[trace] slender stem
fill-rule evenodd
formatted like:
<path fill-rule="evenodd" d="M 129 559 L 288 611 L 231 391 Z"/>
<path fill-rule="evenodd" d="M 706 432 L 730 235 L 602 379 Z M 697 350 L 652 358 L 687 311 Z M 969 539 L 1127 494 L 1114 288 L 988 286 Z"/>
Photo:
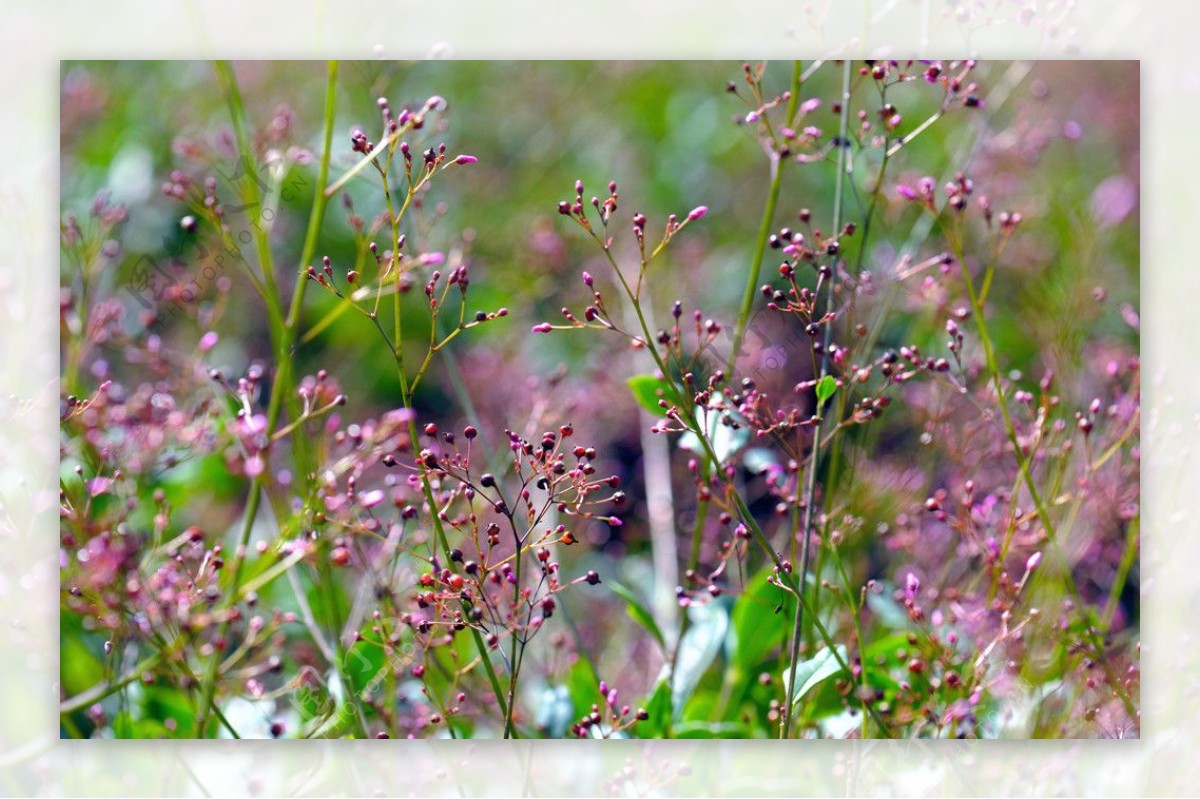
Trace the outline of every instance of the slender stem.
<path fill-rule="evenodd" d="M 406 374 L 403 355 L 401 291 L 393 292 L 394 338 L 389 344 L 394 360 L 401 391 L 401 399 L 408 416 L 409 435 L 414 449 L 420 439 L 413 410 L 413 391 Z M 379 167 L 392 236 L 392 266 L 396 271 L 395 280 L 400 281 L 399 268 L 400 221 L 417 189 L 424 184 L 424 179 L 411 189 L 399 212 L 396 212 L 386 168 Z M 474 625 L 469 625 L 475 645 L 502 716 L 510 719 L 510 708 L 489 655 L 489 649 L 478 629 Z M 438 512 L 438 506 L 427 471 L 422 468 L 420 474 L 423 492 L 427 503 L 437 542 L 449 568 L 455 568 L 455 563 L 450 557 L 450 548 L 448 538 Z M 470 603 L 463 599 L 464 610 L 468 609 Z M 505 734 L 507 738 L 510 725 L 506 725 Z"/>
<path fill-rule="evenodd" d="M 756 544 L 772 562 L 781 584 L 794 593 L 802 605 L 806 600 L 799 589 L 796 576 L 787 568 L 739 493 L 735 489 L 732 494 L 739 516 L 749 530 Z M 647 343 L 645 349 L 651 355 L 662 374 L 670 374 L 667 365 L 657 350 L 640 306 L 607 246 L 592 232 L 593 237 L 599 242 L 623 289 L 631 301 Z M 732 486 L 732 477 L 723 469 L 702 425 L 695 420 L 690 413 L 681 413 L 677 418 L 695 434 L 703 447 L 706 455 L 726 484 Z M 841 668 L 849 673 L 849 666 L 836 648 L 836 642 L 821 621 L 814 615 L 812 621 L 820 636 Z M 673 381 L 667 380 L 667 387 L 672 399 L 680 409 L 690 407 L 681 389 Z M 885 735 L 890 737 L 890 733 L 885 723 L 873 706 L 867 705 L 866 709 L 874 718 Z"/>
<path fill-rule="evenodd" d="M 1033 478 L 1030 460 L 1023 451 L 1009 409 L 1000 371 L 980 298 L 965 258 L 962 237 L 954 234 L 950 239 L 967 288 L 977 331 L 1008 439 L 1013 448 L 1018 467 L 1043 527 L 1047 541 L 1057 546 L 1057 533 L 1048 508 Z M 1084 632 L 1109 683 L 1132 719 L 1137 717 L 1136 707 L 1105 654 L 1103 641 L 1096 630 L 1093 610 L 1085 603 L 1072 576 L 1068 565 L 1063 574 L 1063 581 L 1083 616 Z"/>
<path fill-rule="evenodd" d="M 251 229 L 263 281 L 269 296 L 268 311 L 277 314 L 279 310 L 279 299 L 277 282 L 274 273 L 269 237 L 261 224 L 262 202 L 257 176 L 251 175 L 244 182 L 243 197 L 252 212 L 259 214 L 259 218 L 251 220 Z M 255 169 L 255 157 L 246 132 L 246 117 L 244 105 L 232 67 L 228 61 L 217 61 L 213 65 L 225 93 L 242 168 L 248 171 Z"/>
<path fill-rule="evenodd" d="M 64 715 L 76 712 L 108 697 L 141 678 L 144 673 L 157 667 L 169 654 L 163 650 L 158 650 L 134 666 L 130 671 L 118 678 L 101 682 L 91 688 L 61 702 L 59 706 L 59 713 Z"/>
<path fill-rule="evenodd" d="M 770 167 L 771 178 L 767 197 L 755 242 L 737 321 L 726 366 L 726 372 L 731 378 L 749 321 L 756 292 L 758 288 L 761 265 L 770 235 L 782 184 L 783 160 L 776 148 L 772 145 Z M 801 85 L 801 62 L 797 60 L 793 66 L 791 89 L 786 112 L 786 118 L 790 124 L 797 107 Z"/>
<path fill-rule="evenodd" d="M 1102 622 L 1106 631 L 1111 629 L 1117 607 L 1131 569 L 1137 558 L 1140 533 L 1140 522 L 1138 516 L 1127 523 L 1125 548 L 1110 590 L 1105 606 Z"/>
<path fill-rule="evenodd" d="M 818 400 L 816 411 L 818 422 L 813 441 L 813 449 L 810 457 L 803 500 L 803 520 L 801 528 L 801 560 L 799 574 L 799 592 L 803 595 L 806 587 L 812 535 L 821 444 L 829 415 Z M 841 205 L 846 169 L 846 136 L 848 127 L 850 92 L 850 61 L 844 61 L 840 119 L 839 148 L 835 181 L 835 195 L 833 211 L 833 235 L 837 235 L 841 228 Z M 803 622 L 804 602 L 797 602 L 793 623 L 787 695 L 780 726 L 780 739 L 789 737 L 792 716 L 791 705 L 799 659 L 799 647 Z M 830 363 L 829 351 L 832 341 L 832 324 L 824 324 L 824 343 L 818 380 L 828 375 Z M 831 303 L 833 280 L 829 279 L 826 286 L 826 307 Z"/>
<path fill-rule="evenodd" d="M 222 603 L 222 607 L 227 608 L 232 605 L 236 596 L 254 519 L 257 514 L 262 495 L 264 471 L 252 479 L 243 522 L 230 570 L 231 578 L 226 600 Z M 196 734 L 199 739 L 204 737 L 209 715 L 212 711 L 222 651 L 217 643 L 226 639 L 233 621 L 227 617 L 219 626 L 214 642 L 214 651 L 206 669 L 202 683 L 201 699 L 196 718 Z"/>
<path fill-rule="evenodd" d="M 298 276 L 287 318 L 280 312 L 278 291 L 274 281 L 269 242 L 261 225 L 254 224 L 255 240 L 268 291 L 264 292 L 272 338 L 278 361 L 269 401 L 266 435 L 270 439 L 279 420 L 283 395 L 294 395 L 290 365 L 290 350 L 307 280 Z M 227 608 L 236 603 L 252 527 L 259 508 L 268 470 L 264 468 L 252 481 L 244 519 L 229 571 L 231 576 L 228 591 L 222 607 Z M 224 86 L 235 134 L 246 168 L 251 168 L 252 160 L 245 129 L 245 114 L 235 77 L 228 62 L 217 62 L 216 71 Z M 336 62 L 330 62 L 324 120 L 324 146 L 320 168 L 323 180 L 327 176 L 332 144 L 337 71 Z M 202 685 L 202 696 L 197 715 L 197 736 L 202 738 L 213 704 L 221 657 L 218 649 L 207 667 Z M 326 199 L 319 191 L 310 218 L 303 252 L 311 259 L 324 211 Z M 232 622 L 226 618 L 218 629 L 216 640 L 227 638 Z M 258 199 L 257 182 L 248 180 L 246 193 L 255 203 Z M 306 271 L 307 262 L 302 256 L 302 262 Z"/>

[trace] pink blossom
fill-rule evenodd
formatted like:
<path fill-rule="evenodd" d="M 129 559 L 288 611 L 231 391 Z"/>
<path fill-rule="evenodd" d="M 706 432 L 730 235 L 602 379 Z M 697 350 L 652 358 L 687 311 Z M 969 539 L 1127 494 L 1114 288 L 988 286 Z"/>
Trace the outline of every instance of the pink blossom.
<path fill-rule="evenodd" d="M 359 504 L 365 509 L 369 509 L 382 503 L 385 497 L 383 490 L 377 489 L 361 493 L 358 497 Z"/>

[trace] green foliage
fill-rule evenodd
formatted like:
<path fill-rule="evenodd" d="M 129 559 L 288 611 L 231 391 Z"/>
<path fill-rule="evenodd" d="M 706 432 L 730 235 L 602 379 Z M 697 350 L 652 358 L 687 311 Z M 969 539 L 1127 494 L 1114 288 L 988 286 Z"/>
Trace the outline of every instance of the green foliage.
<path fill-rule="evenodd" d="M 673 711 L 673 718 L 676 722 L 683 717 L 688 704 L 701 680 L 722 650 L 729 627 L 729 615 L 723 602 L 711 602 L 703 605 L 693 605 L 688 608 L 689 627 L 680 640 L 672 674 L 670 698 Z"/>
<path fill-rule="evenodd" d="M 837 392 L 837 383 L 836 379 L 829 375 L 825 375 L 818 382 L 816 386 L 816 394 L 819 406 L 823 406 Z"/>
<path fill-rule="evenodd" d="M 845 646 L 839 644 L 836 650 L 838 657 L 834 655 L 834 651 L 827 648 L 821 650 L 811 658 L 797 663 L 795 670 L 795 679 L 792 700 L 793 705 L 799 704 L 809 692 L 825 681 L 845 671 L 838 658 L 839 655 L 843 663 L 848 655 Z M 790 678 L 790 673 L 784 676 L 785 681 Z"/>
<path fill-rule="evenodd" d="M 637 403 L 644 409 L 654 415 L 666 418 L 668 411 L 659 405 L 659 400 L 667 397 L 668 385 L 667 380 L 651 375 L 638 375 L 628 379 L 627 384 L 632 392 Z"/>
<path fill-rule="evenodd" d="M 750 580 L 741 596 L 736 601 L 732 610 L 730 636 L 733 641 L 731 663 L 743 680 L 753 677 L 756 669 L 762 666 L 775 655 L 784 642 L 786 635 L 786 625 L 781 622 L 785 596 L 779 588 L 768 583 L 772 571 L 764 569 Z"/>
<path fill-rule="evenodd" d="M 610 580 L 608 584 L 613 593 L 625 603 L 627 614 L 653 637 L 663 651 L 666 652 L 666 643 L 663 633 L 654 619 L 652 614 L 632 591 L 620 583 Z"/>

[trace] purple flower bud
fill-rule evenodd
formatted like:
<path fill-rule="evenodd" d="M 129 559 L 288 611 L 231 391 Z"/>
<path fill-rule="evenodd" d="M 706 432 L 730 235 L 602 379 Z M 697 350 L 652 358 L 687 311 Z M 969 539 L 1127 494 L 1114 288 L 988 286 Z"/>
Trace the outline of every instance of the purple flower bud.
<path fill-rule="evenodd" d="M 687 216 L 688 221 L 693 221 L 701 218 L 707 214 L 708 210 L 707 206 L 702 205 L 693 209 Z"/>
<path fill-rule="evenodd" d="M 1034 571 L 1040 563 L 1042 559 L 1042 552 L 1038 551 L 1031 555 L 1026 562 L 1026 570 L 1030 572 Z"/>
<path fill-rule="evenodd" d="M 202 336 L 198 344 L 198 347 L 201 352 L 207 352 L 213 348 L 218 342 L 218 334 L 214 331 L 209 331 Z"/>
<path fill-rule="evenodd" d="M 589 272 L 583 270 L 582 275 L 582 279 L 586 286 L 592 287 L 594 282 L 593 277 Z"/>
<path fill-rule="evenodd" d="M 916 575 L 910 572 L 907 576 L 906 583 L 906 597 L 911 600 L 915 600 L 917 594 L 920 586 L 920 582 Z"/>
<path fill-rule="evenodd" d="M 476 156 L 465 155 L 460 155 L 455 158 L 454 163 L 462 165 L 477 163 L 478 159 Z"/>
<path fill-rule="evenodd" d="M 917 194 L 915 190 L 906 184 L 897 184 L 896 189 L 897 193 L 908 200 L 913 200 L 917 199 Z"/>
<path fill-rule="evenodd" d="M 530 329 L 534 333 L 546 333 L 550 332 L 554 328 L 548 323 L 542 323 L 535 325 Z"/>

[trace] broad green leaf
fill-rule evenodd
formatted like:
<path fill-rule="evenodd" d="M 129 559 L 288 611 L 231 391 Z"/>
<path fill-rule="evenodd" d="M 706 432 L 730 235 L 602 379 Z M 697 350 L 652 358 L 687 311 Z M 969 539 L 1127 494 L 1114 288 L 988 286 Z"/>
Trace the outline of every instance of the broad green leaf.
<path fill-rule="evenodd" d="M 364 640 L 354 644 L 345 653 L 342 665 L 342 670 L 350 684 L 354 693 L 360 695 L 368 688 L 374 688 L 378 697 L 378 679 L 382 679 L 379 673 L 390 667 L 386 663 L 383 647 L 379 643 Z M 364 636 L 372 633 L 364 624 Z"/>
<path fill-rule="evenodd" d="M 683 739 L 744 739 L 754 737 L 751 731 L 745 724 L 729 722 L 700 722 L 684 722 L 676 728 L 675 737 Z"/>
<path fill-rule="evenodd" d="M 684 708 L 694 692 L 702 677 L 722 649 L 729 626 L 729 615 L 723 604 L 714 602 L 704 605 L 694 605 L 689 608 L 690 626 L 679 642 L 674 672 L 671 678 L 671 700 L 674 720 L 682 718 Z"/>
<path fill-rule="evenodd" d="M 162 723 L 154 719 L 136 719 L 126 712 L 119 712 L 112 721 L 113 736 L 118 739 L 159 739 L 173 737 Z"/>
<path fill-rule="evenodd" d="M 795 685 L 792 699 L 793 705 L 797 705 L 806 694 L 821 683 L 843 671 L 841 664 L 830 649 L 824 648 L 813 657 L 800 663 L 796 666 Z M 839 644 L 836 651 L 844 662 L 846 658 L 846 646 Z M 789 671 L 785 671 L 783 677 L 784 685 L 788 685 Z"/>
<path fill-rule="evenodd" d="M 64 692 L 68 696 L 73 696 L 93 687 L 104 678 L 104 665 L 82 640 L 81 626 L 76 623 L 77 617 L 65 613 L 61 614 L 63 633 L 61 637 L 60 676 Z M 68 625 L 75 628 L 68 633 Z"/>
<path fill-rule="evenodd" d="M 195 710 L 187 693 L 180 689 L 165 685 L 152 685 L 144 688 L 142 700 L 143 713 L 144 717 L 164 723 L 169 719 L 174 719 L 176 729 L 169 736 L 177 738 L 194 738 L 195 722 Z"/>
<path fill-rule="evenodd" d="M 662 378 L 652 375 L 638 375 L 628 379 L 627 384 L 632 392 L 635 399 L 640 406 L 649 412 L 658 416 L 666 417 L 666 410 L 659 405 L 659 400 L 666 397 L 668 382 Z"/>
<path fill-rule="evenodd" d="M 578 657 L 567 672 L 566 684 L 573 703 L 574 715 L 577 719 L 590 710 L 591 705 L 597 702 L 599 696 L 598 691 L 599 678 L 588 660 L 583 657 Z"/>
<path fill-rule="evenodd" d="M 785 637 L 787 622 L 776 610 L 782 601 L 780 588 L 768 584 L 767 579 L 772 573 L 768 570 L 764 570 L 751 579 L 745 590 L 733 605 L 731 635 L 733 642 L 733 663 L 745 674 L 749 674 L 783 643 Z"/>
<path fill-rule="evenodd" d="M 671 692 L 669 680 L 665 676 L 656 683 L 655 689 L 645 706 L 648 716 L 647 720 L 638 722 L 633 729 L 639 738 L 648 739 L 665 738 L 671 726 L 672 720 Z"/>
<path fill-rule="evenodd" d="M 818 402 L 818 407 L 823 407 L 826 402 L 834 395 L 837 389 L 837 383 L 836 379 L 829 375 L 825 375 L 816 385 L 816 394 Z"/>
<path fill-rule="evenodd" d="M 664 636 L 650 612 L 641 601 L 630 589 L 619 583 L 610 580 L 606 583 L 617 597 L 626 603 L 626 613 L 655 638 L 662 650 L 666 652 L 666 645 Z"/>

